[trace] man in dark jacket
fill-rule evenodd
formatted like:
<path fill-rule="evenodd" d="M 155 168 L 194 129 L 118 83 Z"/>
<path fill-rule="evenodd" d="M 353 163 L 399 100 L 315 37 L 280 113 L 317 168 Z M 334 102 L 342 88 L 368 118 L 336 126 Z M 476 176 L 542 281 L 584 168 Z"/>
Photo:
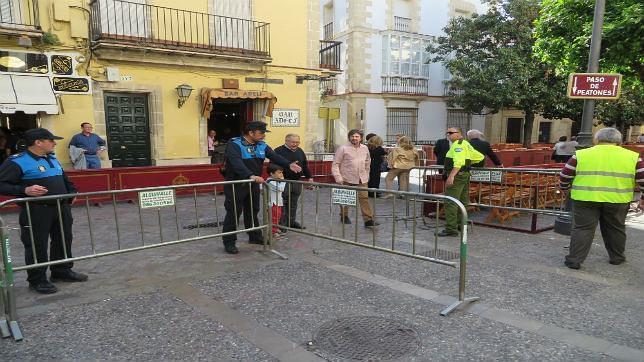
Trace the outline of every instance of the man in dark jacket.
<path fill-rule="evenodd" d="M 27 149 L 23 152 L 11 156 L 0 168 L 0 194 L 21 197 L 31 197 L 73 194 L 77 191 L 64 172 L 54 153 L 56 141 L 63 138 L 53 135 L 49 130 L 42 128 L 27 130 L 24 135 Z M 56 200 L 29 201 L 29 214 L 26 207 L 22 203 L 19 218 L 21 240 L 25 249 L 25 261 L 26 265 L 71 258 L 72 226 L 71 200 L 65 199 L 60 201 L 60 210 Z M 48 294 L 57 292 L 57 287 L 46 279 L 46 266 L 27 270 L 29 288 L 39 293 Z M 52 282 L 83 282 L 88 279 L 87 275 L 72 270 L 73 263 L 68 262 L 50 266 Z M 48 248 L 51 252 L 48 259 Z"/>
<path fill-rule="evenodd" d="M 491 147 L 490 143 L 482 139 L 483 133 L 475 129 L 467 131 L 467 137 L 470 143 L 477 151 L 490 158 L 496 167 L 503 167 L 502 163 L 498 157 L 493 151 Z M 485 158 L 483 161 L 471 165 L 474 167 L 485 167 Z"/>
<path fill-rule="evenodd" d="M 296 134 L 288 134 L 285 138 L 285 144 L 276 148 L 275 152 L 289 161 L 289 162 L 298 164 L 302 169 L 301 172 L 294 172 L 289 169 L 284 169 L 284 178 L 287 180 L 301 180 L 304 176 L 309 182 L 313 181 L 311 173 L 308 167 L 306 155 L 303 150 L 299 147 L 300 143 L 300 137 Z M 283 193 L 283 204 L 285 212 L 282 213 L 280 224 L 293 228 L 300 229 L 304 229 L 303 225 L 297 222 L 297 204 L 303 188 L 303 184 L 292 183 L 288 183 Z"/>
<path fill-rule="evenodd" d="M 436 157 L 437 162 L 435 163 L 438 165 L 444 165 L 447 152 L 449 151 L 451 145 L 450 141 L 446 138 L 444 138 L 436 141 L 436 143 L 433 148 L 433 152 Z"/>
<path fill-rule="evenodd" d="M 260 194 L 259 185 L 265 182 L 262 176 L 264 159 L 268 158 L 275 163 L 294 172 L 301 172 L 301 168 L 296 162 L 291 163 L 286 159 L 276 153 L 263 141 L 267 130 L 264 122 L 253 121 L 246 124 L 243 136 L 230 139 L 226 147 L 224 155 L 224 174 L 227 181 L 251 179 L 254 183 L 250 184 L 224 185 L 226 215 L 224 221 L 222 232 L 235 232 L 239 217 L 243 211 L 244 217 L 244 224 L 246 229 L 259 225 L 258 220 L 258 213 L 260 209 Z M 237 234 L 230 234 L 222 237 L 226 253 L 237 254 L 239 251 L 236 245 Z M 255 230 L 248 232 L 250 244 L 263 244 L 264 242 L 261 231 Z"/>

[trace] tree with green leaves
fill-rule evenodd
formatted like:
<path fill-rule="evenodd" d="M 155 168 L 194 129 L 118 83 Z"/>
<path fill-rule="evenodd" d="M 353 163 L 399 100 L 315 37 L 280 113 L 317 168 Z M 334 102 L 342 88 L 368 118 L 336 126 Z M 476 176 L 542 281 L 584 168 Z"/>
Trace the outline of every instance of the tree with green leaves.
<path fill-rule="evenodd" d="M 640 125 L 644 116 L 644 99 L 642 85 L 644 74 L 644 53 L 641 48 L 644 37 L 644 27 L 642 23 L 644 16 L 644 4 L 639 0 L 610 0 L 606 2 L 599 66 L 602 73 L 619 73 L 623 75 L 622 84 L 622 95 L 618 101 L 598 101 L 595 115 L 604 125 L 616 127 L 624 132 L 630 125 Z M 539 59 L 555 69 L 557 75 L 564 77 L 571 73 L 586 72 L 594 12 L 595 0 L 543 0 L 539 17 L 535 24 L 535 40 L 534 52 Z"/>
<path fill-rule="evenodd" d="M 432 61 L 442 61 L 452 75 L 452 79 L 447 82 L 449 87 L 448 103 L 457 104 L 468 112 L 482 114 L 495 113 L 505 108 L 521 109 L 525 115 L 523 144 L 529 147 L 535 115 L 545 112 L 560 115 L 568 108 L 561 106 L 562 98 L 565 102 L 564 89 L 565 80 L 545 64 L 533 56 L 534 39 L 533 34 L 533 24 L 539 14 L 540 0 L 511 0 L 489 2 L 487 13 L 467 18 L 461 17 L 452 19 L 444 30 L 446 35 L 438 38 L 437 43 L 428 49 L 435 55 Z"/>

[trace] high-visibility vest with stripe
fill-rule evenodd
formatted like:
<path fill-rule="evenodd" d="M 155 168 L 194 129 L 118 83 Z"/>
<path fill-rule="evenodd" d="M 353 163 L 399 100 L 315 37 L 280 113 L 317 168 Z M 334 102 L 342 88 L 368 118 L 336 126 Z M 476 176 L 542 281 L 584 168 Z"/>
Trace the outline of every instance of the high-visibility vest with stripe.
<path fill-rule="evenodd" d="M 598 202 L 619 203 L 627 203 L 632 201 L 635 184 L 636 165 L 640 154 L 615 145 L 597 145 L 590 148 L 576 151 L 577 164 L 575 176 L 573 180 L 571 196 L 573 200 Z"/>

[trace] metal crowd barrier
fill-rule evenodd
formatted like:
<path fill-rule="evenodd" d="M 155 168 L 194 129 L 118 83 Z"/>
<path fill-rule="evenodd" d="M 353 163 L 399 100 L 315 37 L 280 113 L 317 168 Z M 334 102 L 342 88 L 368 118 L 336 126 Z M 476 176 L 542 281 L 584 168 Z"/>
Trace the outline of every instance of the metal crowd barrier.
<path fill-rule="evenodd" d="M 560 169 L 530 168 L 472 168 L 471 173 L 469 196 L 470 215 L 476 224 L 518 231 L 536 233 L 554 228 L 554 224 L 540 224 L 539 216 L 568 216 L 570 212 L 565 210 L 565 194 L 558 189 Z M 444 193 L 445 185 L 442 176 L 442 166 L 415 167 L 421 179 L 418 188 L 419 192 L 438 193 Z M 521 227 L 509 224 L 522 215 L 530 215 L 529 227 Z M 441 213 L 439 209 L 426 208 L 426 216 L 431 216 L 435 213 Z M 484 219 L 480 217 L 486 213 Z"/>
<path fill-rule="evenodd" d="M 305 202 L 302 196 L 297 200 L 297 222 L 306 229 L 293 228 L 282 225 L 279 227 L 292 232 L 335 241 L 351 245 L 453 267 L 459 269 L 458 301 L 441 311 L 441 315 L 446 315 L 458 308 L 479 299 L 478 297 L 465 298 L 468 234 L 467 236 L 468 213 L 460 201 L 447 196 L 413 192 L 391 191 L 356 187 L 344 185 L 286 180 L 280 180 L 286 182 L 285 191 L 298 185 L 308 189 L 309 196 Z M 459 239 L 446 238 L 442 241 L 459 240 L 459 245 L 452 250 L 440 249 L 438 237 L 434 231 L 443 223 L 436 216 L 434 228 L 428 228 L 426 224 L 418 223 L 424 205 L 432 204 L 436 207 L 452 202 L 457 208 L 460 215 L 460 227 L 462 231 Z M 383 192 L 392 196 L 388 199 L 369 198 L 372 210 L 389 211 L 388 217 L 376 216 L 374 220 L 383 224 L 369 229 L 363 228 L 358 208 L 359 194 L 377 191 Z M 352 225 L 338 224 L 340 216 L 339 208 L 339 206 L 353 208 Z M 406 225 L 399 227 L 411 228 L 411 240 L 401 238 L 398 228 L 402 219 L 398 217 L 398 213 L 406 213 L 412 216 L 404 220 Z M 328 223 L 320 220 L 324 213 L 328 213 Z M 293 225 L 288 215 L 286 225 Z M 271 245 L 275 245 L 271 235 Z"/>
<path fill-rule="evenodd" d="M 0 277 L 0 333 L 3 338 L 12 336 L 16 341 L 23 338 L 18 323 L 14 282 L 14 272 L 78 261 L 121 254 L 258 230 L 267 233 L 263 249 L 284 258 L 285 255 L 274 250 L 268 192 L 263 188 L 262 219 L 252 220 L 250 227 L 243 227 L 238 222 L 234 231 L 224 233 L 219 222 L 225 195 L 217 195 L 224 185 L 230 185 L 234 192 L 240 188 L 251 187 L 252 181 L 244 180 L 168 186 L 50 196 L 11 199 L 0 203 L 0 208 L 12 204 L 19 204 L 27 211 L 29 235 L 35 263 L 26 265 L 13 259 L 14 254 L 22 256 L 23 246 L 12 250 L 10 240 L 18 229 L 6 221 L 7 216 L 0 217 L 1 260 Z M 479 298 L 465 298 L 467 255 L 467 211 L 459 201 L 447 196 L 411 192 L 385 191 L 394 196 L 390 201 L 371 199 L 373 210 L 390 210 L 390 229 L 384 225 L 369 229 L 369 233 L 360 232 L 358 210 L 355 206 L 354 224 L 351 228 L 344 224 L 337 226 L 338 205 L 356 205 L 360 193 L 378 190 L 331 184 L 287 181 L 287 189 L 298 183 L 307 186 L 307 203 L 302 195 L 298 201 L 299 222 L 308 230 L 279 226 L 294 232 L 439 264 L 459 268 L 458 300 L 440 313 L 444 315 Z M 35 250 L 32 226 L 39 221 L 33 219 L 30 212 L 37 204 L 45 204 L 55 209 L 58 214 L 64 258 L 57 260 L 38 260 Z M 458 247 L 448 250 L 439 248 L 438 238 L 434 232 L 431 238 L 425 237 L 431 233 L 426 226 L 417 222 L 423 205 L 434 204 L 437 208 L 446 203 L 453 203 L 459 210 L 462 231 Z M 72 231 L 75 241 L 71 249 L 73 256 L 67 251 L 61 214 L 71 198 L 84 206 L 71 208 L 76 216 Z M 398 213 L 404 210 L 409 216 L 402 227 L 411 228 L 411 240 L 400 238 Z M 90 198 L 96 196 L 111 197 L 111 204 L 100 208 L 91 207 Z M 328 223 L 321 223 L 320 216 L 328 209 L 329 215 Z M 389 217 L 377 217 L 375 221 L 389 219 Z M 436 227 L 441 223 L 437 216 Z M 233 203 L 235 211 L 239 205 Z"/>
<path fill-rule="evenodd" d="M 0 333 L 3 338 L 11 336 L 20 341 L 22 336 L 17 320 L 14 284 L 14 272 L 83 260 L 190 242 L 228 235 L 243 233 L 254 230 L 264 230 L 267 226 L 263 220 L 252 220 L 251 227 L 246 228 L 238 223 L 235 231 L 224 233 L 221 228 L 220 218 L 221 208 L 224 204 L 224 195 L 217 195 L 224 185 L 231 185 L 233 190 L 252 186 L 252 181 L 244 180 L 169 186 L 76 194 L 12 199 L 0 203 L 0 208 L 12 204 L 21 204 L 28 212 L 37 204 L 46 203 L 57 210 L 60 222 L 61 238 L 65 258 L 58 260 L 38 260 L 35 252 L 32 225 L 38 222 L 28 213 L 28 226 L 35 264 L 25 265 L 12 258 L 13 254 L 9 237 L 17 228 L 5 222 L 6 216 L 0 217 L 0 230 L 2 261 L 0 272 Z M 72 208 L 77 217 L 72 229 L 74 240 L 72 247 L 73 257 L 67 253 L 61 216 L 61 211 L 70 198 L 76 198 L 76 204 L 83 202 L 86 220 L 78 216 L 83 210 L 78 207 Z M 91 208 L 90 197 L 98 195 L 112 197 L 111 207 Z M 138 216 L 125 218 L 124 213 L 128 211 Z M 19 243 L 18 254 L 23 250 L 22 243 Z M 233 206 L 236 211 L 238 205 L 233 201 Z M 100 223 L 95 220 L 100 214 Z M 265 211 L 262 218 L 266 219 Z"/>

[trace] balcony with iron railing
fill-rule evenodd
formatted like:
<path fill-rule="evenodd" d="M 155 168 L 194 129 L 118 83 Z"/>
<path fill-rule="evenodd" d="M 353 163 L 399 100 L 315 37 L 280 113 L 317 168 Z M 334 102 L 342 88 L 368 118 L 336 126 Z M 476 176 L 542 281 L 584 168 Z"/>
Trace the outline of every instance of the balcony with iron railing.
<path fill-rule="evenodd" d="M 0 0 L 0 33 L 39 35 L 43 34 L 41 28 L 39 21 L 39 13 L 38 0 Z"/>
<path fill-rule="evenodd" d="M 109 46 L 138 47 L 175 50 L 221 55 L 228 55 L 270 61 L 270 23 L 241 19 L 167 7 L 149 5 L 120 0 L 92 0 L 90 4 L 91 8 L 92 47 Z"/>
<path fill-rule="evenodd" d="M 443 96 L 447 96 L 454 95 L 459 96 L 464 94 L 464 90 L 459 88 L 454 87 L 447 83 L 444 83 L 444 87 Z"/>
<path fill-rule="evenodd" d="M 428 95 L 429 89 L 429 80 L 427 79 L 395 76 L 382 76 L 382 92 L 385 93 L 406 94 L 413 95 Z"/>
<path fill-rule="evenodd" d="M 334 77 L 327 77 L 325 78 L 321 78 L 320 81 L 320 92 L 321 96 L 328 96 L 337 94 L 337 79 Z"/>
<path fill-rule="evenodd" d="M 341 71 L 341 46 L 342 42 L 336 41 L 320 40 L 320 49 L 319 53 L 320 61 L 320 68 L 338 72 Z"/>
<path fill-rule="evenodd" d="M 333 22 L 331 22 L 323 26 L 323 39 L 325 40 L 329 40 L 333 39 L 334 33 L 334 26 Z"/>
<path fill-rule="evenodd" d="M 403 17 L 394 16 L 394 30 L 398 31 L 409 32 L 411 31 L 411 25 L 412 19 Z"/>

